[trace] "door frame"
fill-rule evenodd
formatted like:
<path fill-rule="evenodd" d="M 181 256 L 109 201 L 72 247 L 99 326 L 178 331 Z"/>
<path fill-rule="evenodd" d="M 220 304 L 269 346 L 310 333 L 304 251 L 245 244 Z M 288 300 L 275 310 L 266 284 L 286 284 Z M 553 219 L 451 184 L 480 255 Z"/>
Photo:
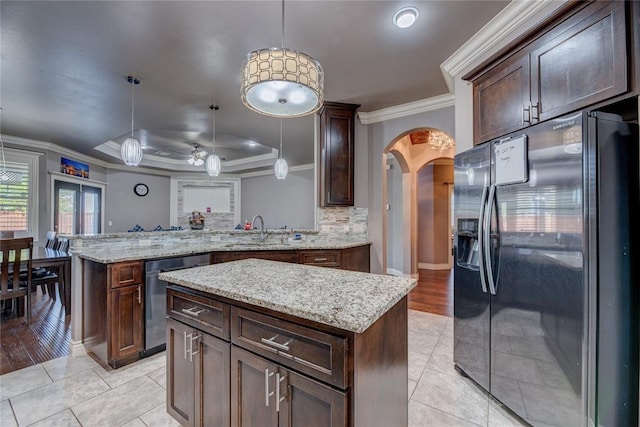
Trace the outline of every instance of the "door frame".
<path fill-rule="evenodd" d="M 55 220 L 54 221 L 55 211 L 55 185 L 56 181 L 68 182 L 74 184 L 80 185 L 81 191 L 83 186 L 88 186 L 101 189 L 100 201 L 101 205 L 100 220 L 100 228 L 104 233 L 105 227 L 105 209 L 106 191 L 107 183 L 99 181 L 84 178 L 80 178 L 56 172 L 50 171 L 50 204 L 51 208 L 50 215 L 50 230 L 54 230 Z"/>

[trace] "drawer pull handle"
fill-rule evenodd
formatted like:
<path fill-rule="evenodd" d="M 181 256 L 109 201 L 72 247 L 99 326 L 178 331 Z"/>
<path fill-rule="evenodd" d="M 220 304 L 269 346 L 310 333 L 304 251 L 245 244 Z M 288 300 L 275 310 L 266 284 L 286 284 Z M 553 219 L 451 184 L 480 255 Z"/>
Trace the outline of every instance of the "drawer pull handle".
<path fill-rule="evenodd" d="M 292 339 L 283 344 L 278 343 L 274 341 L 279 335 L 276 335 L 268 339 L 264 338 L 261 338 L 261 342 L 277 349 L 283 350 L 288 352 L 290 351 L 289 344 L 291 343 Z"/>
<path fill-rule="evenodd" d="M 187 347 L 187 334 L 185 330 L 184 332 L 184 359 L 187 360 L 187 356 L 188 352 Z"/>
<path fill-rule="evenodd" d="M 325 257 L 321 257 L 323 258 L 315 258 L 314 261 L 317 262 L 326 261 L 329 259 Z"/>
<path fill-rule="evenodd" d="M 201 310 L 197 310 L 198 307 L 196 306 L 193 307 L 188 309 L 184 309 L 184 307 L 181 311 L 184 313 L 197 317 L 203 312 L 207 310 L 204 308 L 199 309 Z"/>
<path fill-rule="evenodd" d="M 274 375 L 274 371 L 270 373 L 268 368 L 266 368 L 265 371 L 265 404 L 267 408 L 269 405 L 269 397 L 273 395 L 275 393 L 273 392 L 269 392 L 269 378 Z"/>

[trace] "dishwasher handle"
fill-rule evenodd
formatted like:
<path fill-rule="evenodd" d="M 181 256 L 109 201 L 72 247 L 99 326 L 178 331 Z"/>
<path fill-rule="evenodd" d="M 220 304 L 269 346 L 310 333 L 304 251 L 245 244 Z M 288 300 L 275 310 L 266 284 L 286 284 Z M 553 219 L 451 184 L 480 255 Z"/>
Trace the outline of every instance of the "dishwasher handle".
<path fill-rule="evenodd" d="M 164 269 L 160 269 L 159 272 L 161 273 L 168 272 L 185 269 L 190 267 L 184 266 L 178 266 L 180 267 L 176 267 Z"/>

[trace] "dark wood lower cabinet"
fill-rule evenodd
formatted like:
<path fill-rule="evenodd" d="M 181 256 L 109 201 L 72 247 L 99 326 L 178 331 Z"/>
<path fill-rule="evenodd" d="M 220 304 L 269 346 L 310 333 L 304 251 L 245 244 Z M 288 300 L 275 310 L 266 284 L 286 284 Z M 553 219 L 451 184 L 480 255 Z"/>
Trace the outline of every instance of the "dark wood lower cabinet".
<path fill-rule="evenodd" d="M 322 427 L 347 425 L 346 411 L 347 405 L 346 394 L 278 365 L 242 349 L 232 346 L 231 353 L 232 377 L 231 398 L 233 426 L 289 426 Z"/>
<path fill-rule="evenodd" d="M 129 356 L 138 357 L 138 353 L 144 348 L 144 332 L 142 319 L 144 319 L 143 290 L 141 285 L 128 286 L 114 289 L 109 292 L 109 299 L 108 306 L 112 308 L 110 313 L 112 326 L 110 337 L 111 342 L 109 359 L 113 360 Z"/>
<path fill-rule="evenodd" d="M 229 397 L 230 381 L 229 368 L 230 344 L 224 341 L 174 320 L 168 318 L 167 331 L 167 411 L 184 426 L 218 426 L 222 427 L 230 425 L 230 401 Z"/>
<path fill-rule="evenodd" d="M 408 398 L 407 297 L 402 299 L 363 333 L 355 333 L 247 304 L 176 285 L 168 285 L 168 299 L 200 302 L 203 298 L 214 300 L 222 306 L 221 313 L 230 319 L 219 322 L 219 339 L 203 332 L 197 327 L 189 326 L 171 317 L 176 312 L 169 309 L 167 344 L 167 412 L 184 426 L 256 426 L 265 427 L 288 426 L 320 427 L 355 426 L 402 426 L 408 424 Z"/>

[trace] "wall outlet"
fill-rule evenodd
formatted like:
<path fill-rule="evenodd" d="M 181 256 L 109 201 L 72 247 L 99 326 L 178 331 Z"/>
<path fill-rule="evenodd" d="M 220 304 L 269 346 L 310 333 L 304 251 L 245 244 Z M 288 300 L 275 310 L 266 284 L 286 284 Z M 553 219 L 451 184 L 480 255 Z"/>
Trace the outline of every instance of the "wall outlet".
<path fill-rule="evenodd" d="M 108 226 L 112 226 L 112 221 L 108 221 Z"/>

